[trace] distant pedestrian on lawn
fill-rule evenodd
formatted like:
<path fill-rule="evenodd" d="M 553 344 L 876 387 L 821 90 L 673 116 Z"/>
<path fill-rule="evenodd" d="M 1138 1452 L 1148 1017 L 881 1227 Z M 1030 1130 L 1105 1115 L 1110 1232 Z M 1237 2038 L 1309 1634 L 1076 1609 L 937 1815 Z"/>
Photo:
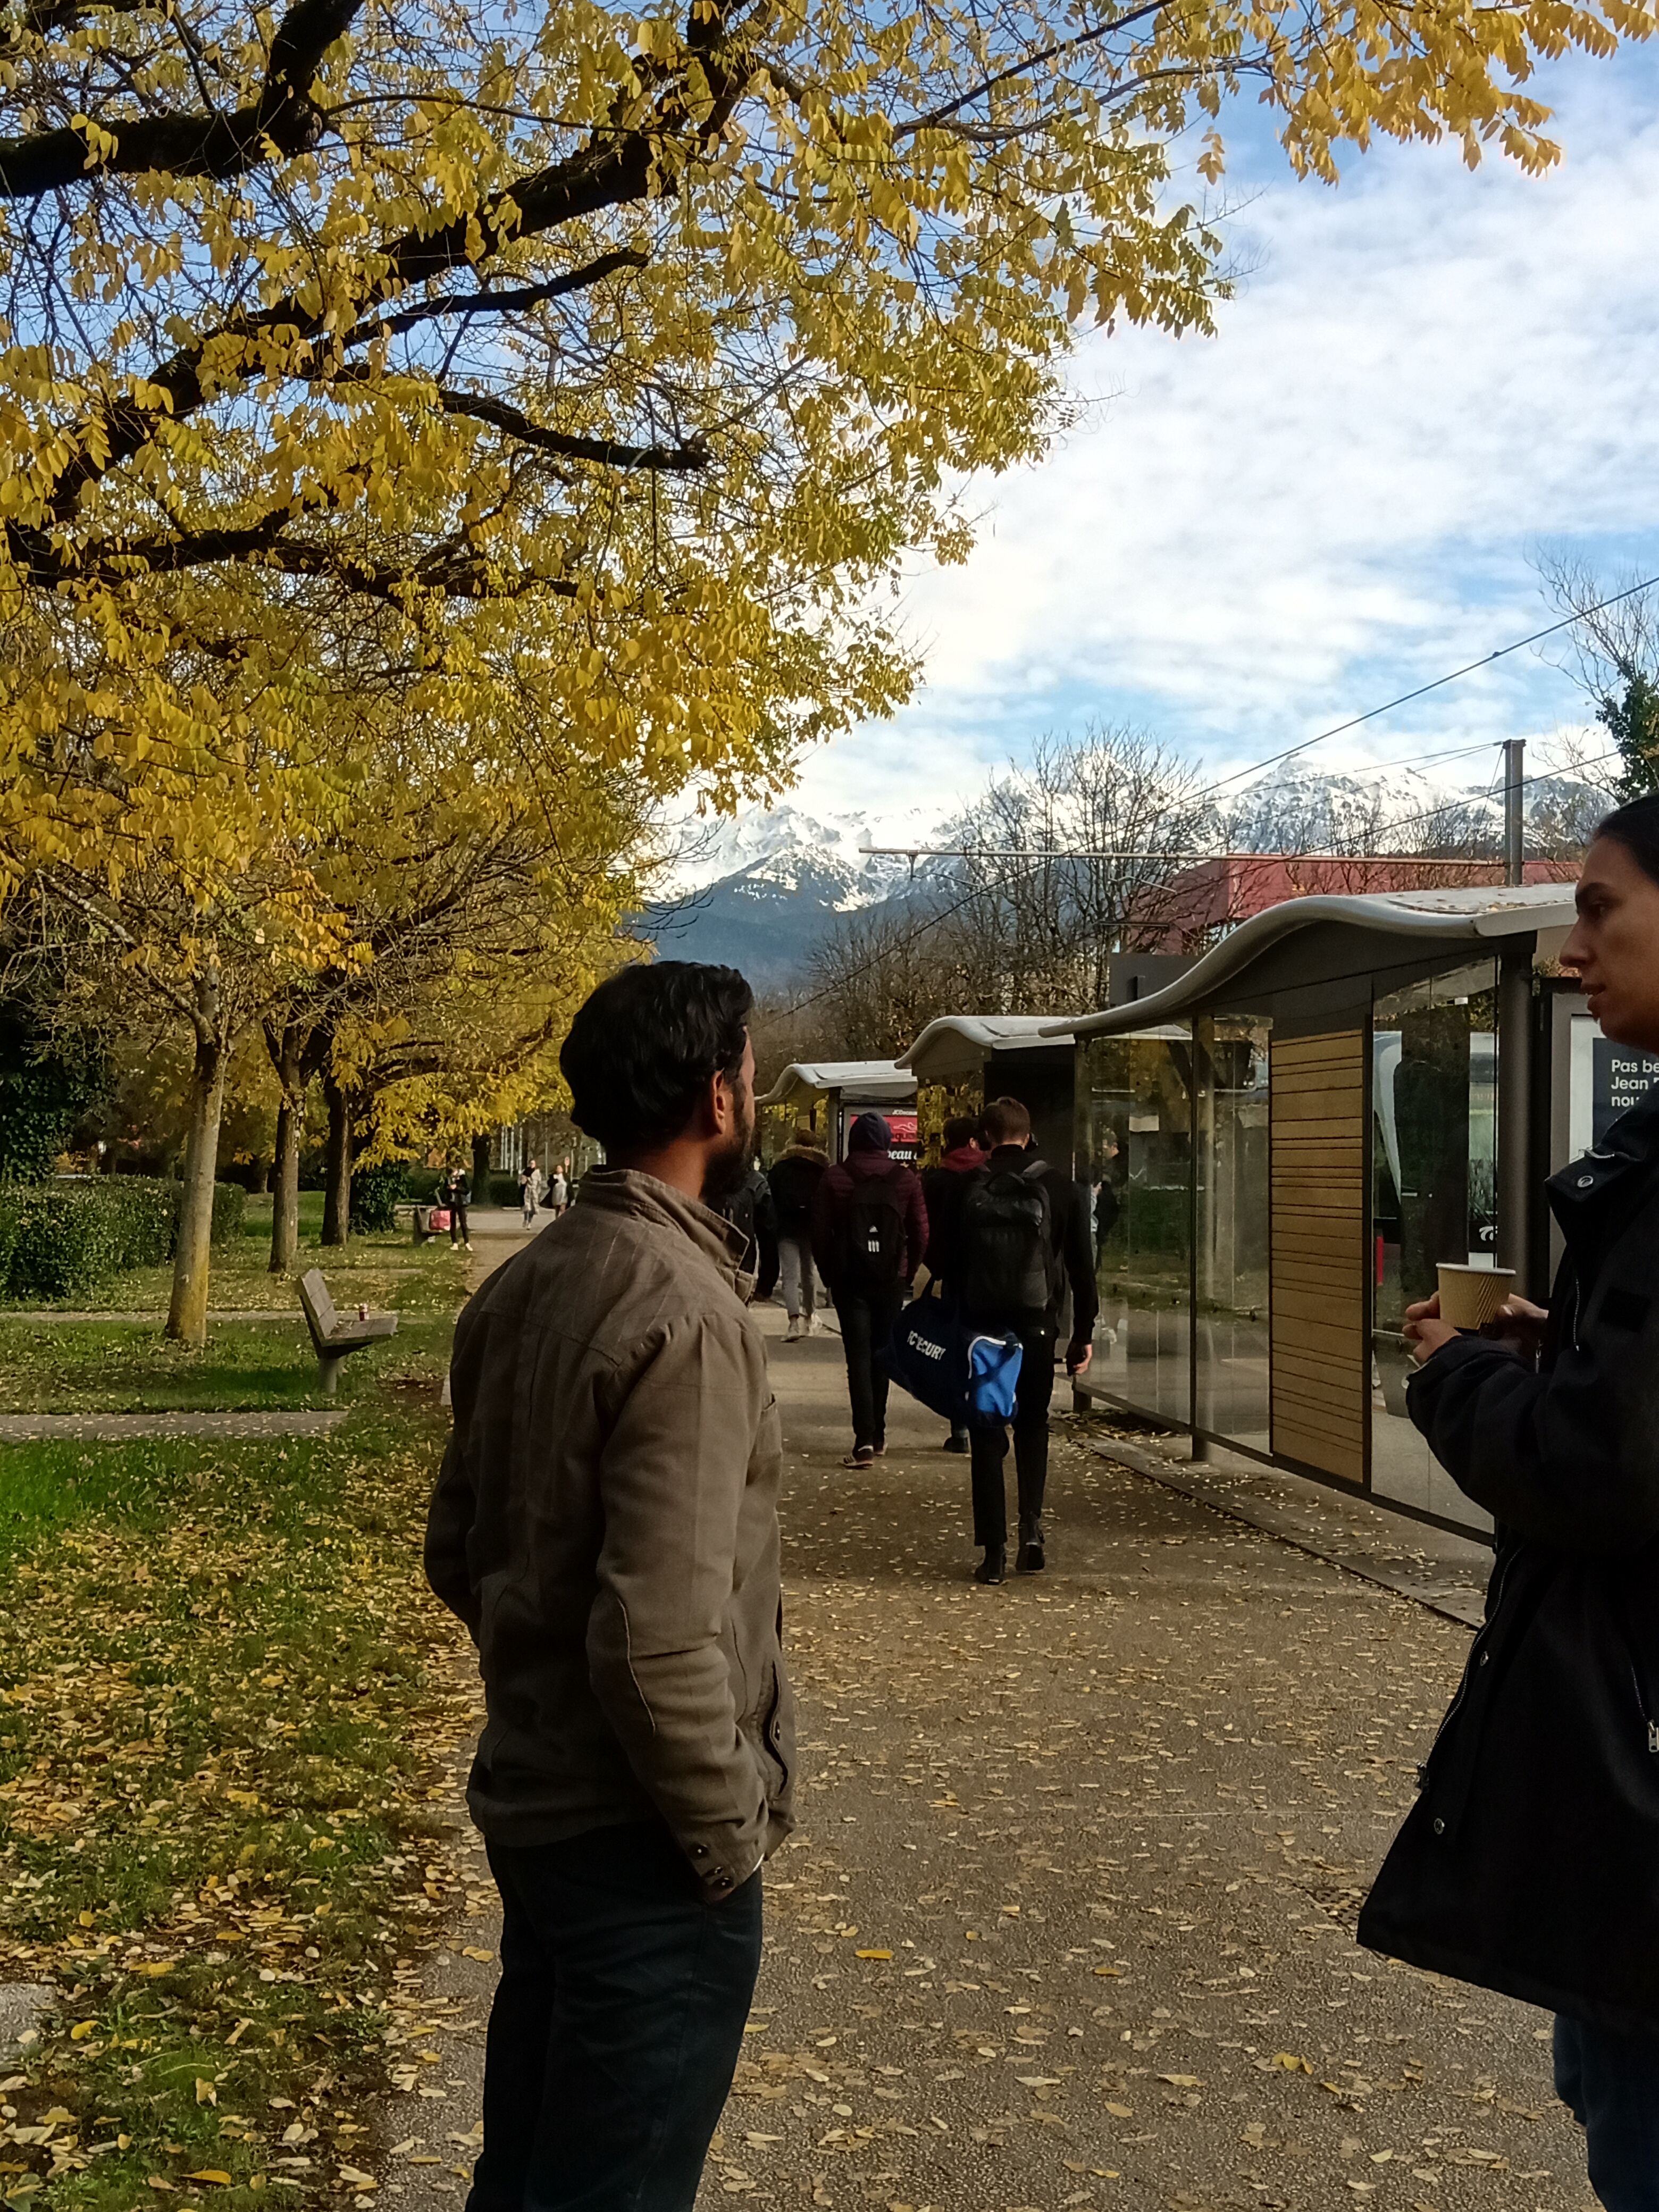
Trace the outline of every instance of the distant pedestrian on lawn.
<path fill-rule="evenodd" d="M 460 1245 L 470 1251 L 469 1208 L 471 1198 L 471 1184 L 466 1170 L 459 1164 L 451 1164 L 440 1188 L 440 1202 L 449 1210 L 452 1247 Z"/>
<path fill-rule="evenodd" d="M 891 1133 L 885 1118 L 874 1111 L 860 1114 L 851 1127 L 846 1162 L 826 1169 L 813 1200 L 812 1243 L 815 1261 L 833 1295 L 843 1341 L 854 1431 L 854 1449 L 843 1464 L 866 1468 L 885 1450 L 885 1415 L 889 1382 L 884 1346 L 911 1279 L 921 1265 L 927 1240 L 927 1219 L 920 1180 L 911 1170 L 890 1159 Z"/>
<path fill-rule="evenodd" d="M 1072 1298 L 1072 1333 L 1066 1356 L 1067 1374 L 1079 1374 L 1089 1366 L 1098 1304 L 1091 1206 L 1075 1182 L 1041 1159 L 1033 1147 L 1030 1112 L 1021 1102 L 1005 1097 L 988 1105 L 981 1121 L 989 1154 L 982 1168 L 966 1185 L 957 1215 L 951 1261 L 963 1318 L 985 1333 L 1018 1334 L 1023 1350 L 1012 1433 L 1018 1482 L 1018 1571 L 1040 1572 L 1046 1564 L 1042 1522 L 1048 1462 L 1048 1419 L 1061 1302 L 1068 1282 Z M 993 1585 L 1005 1580 L 1007 1521 L 1004 1468 L 1009 1431 L 998 1424 L 973 1428 L 970 1439 L 975 1543 L 984 1552 L 975 1578 Z"/>
<path fill-rule="evenodd" d="M 924 1262 L 931 1279 L 939 1281 L 945 1297 L 953 1296 L 952 1279 L 955 1271 L 955 1239 L 961 1200 L 969 1177 L 985 1164 L 986 1153 L 980 1142 L 980 1125 L 975 1117 L 963 1115 L 948 1118 L 943 1126 L 943 1155 L 939 1164 L 922 1171 L 921 1180 L 928 1223 L 928 1241 Z M 965 1425 L 952 1428 L 943 1446 L 945 1450 L 965 1455 L 969 1449 L 969 1431 Z"/>
<path fill-rule="evenodd" d="M 502 1899 L 501 1974 L 489 2026 L 481 2153 L 467 2212 L 690 2212 L 741 2047 L 762 1948 L 761 1863 L 789 1831 L 793 1717 L 778 1638 L 781 1433 L 762 1335 L 735 1288 L 741 1240 L 713 1206 L 744 1173 L 753 1146 L 751 993 L 734 969 L 664 961 L 622 968 L 577 1012 L 561 1057 L 577 1125 L 605 1146 L 608 1164 L 585 1175 L 580 1203 L 500 1268 L 459 1317 L 452 1370 L 455 1427 L 430 1510 L 425 1559 L 433 1589 L 466 1624 L 478 1649 L 488 1713 L 467 1792 Z"/>
<path fill-rule="evenodd" d="M 827 1153 L 816 1141 L 811 1121 L 804 1116 L 797 1120 L 791 1142 L 773 1164 L 769 1175 L 776 1223 L 781 1283 L 787 1320 L 786 1342 L 813 1333 L 817 1286 L 811 1243 L 811 1211 L 817 1188 L 828 1165 Z"/>
<path fill-rule="evenodd" d="M 1421 1792 L 1385 1861 L 1358 1923 L 1359 1941 L 1382 1954 L 1553 2010 L 1555 2088 L 1587 2131 L 1589 2181 L 1607 2212 L 1655 2212 L 1659 2203 L 1659 1088 L 1620 1115 L 1596 1148 L 1551 1178 L 1545 1189 L 1565 1247 L 1547 1310 L 1513 1297 L 1488 1331 L 1462 1333 L 1440 1318 L 1437 1296 L 1407 1308 L 1406 1330 L 1419 1366 L 1407 1391 L 1410 1417 L 1462 1490 L 1497 1519 L 1497 1555 L 1486 1613 L 1460 1687 L 1422 1769 Z M 1558 957 L 1579 980 L 1606 1037 L 1633 1052 L 1659 1053 L 1659 796 L 1646 796 L 1607 816 L 1589 848 L 1577 890 L 1578 920 Z"/>
<path fill-rule="evenodd" d="M 527 1165 L 519 1175 L 524 1226 L 527 1229 L 533 1226 L 535 1215 L 539 1206 L 544 1186 L 542 1175 L 535 1157 L 532 1156 Z"/>

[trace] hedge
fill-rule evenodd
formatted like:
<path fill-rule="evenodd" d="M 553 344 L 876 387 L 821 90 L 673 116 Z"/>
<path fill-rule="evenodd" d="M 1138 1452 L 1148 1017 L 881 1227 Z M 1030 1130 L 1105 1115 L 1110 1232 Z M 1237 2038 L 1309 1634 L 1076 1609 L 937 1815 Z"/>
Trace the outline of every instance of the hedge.
<path fill-rule="evenodd" d="M 399 1159 L 357 1169 L 351 1177 L 350 1204 L 350 1227 L 367 1232 L 392 1230 L 396 1225 L 395 1206 L 404 1198 L 409 1177 L 408 1164 Z"/>
<path fill-rule="evenodd" d="M 85 1295 L 125 1268 L 166 1263 L 173 1248 L 182 1186 L 164 1179 L 121 1176 L 88 1181 L 0 1186 L 0 1287 L 9 1297 L 55 1300 Z M 240 1233 L 246 1196 L 240 1186 L 216 1183 L 210 1237 L 219 1245 Z"/>

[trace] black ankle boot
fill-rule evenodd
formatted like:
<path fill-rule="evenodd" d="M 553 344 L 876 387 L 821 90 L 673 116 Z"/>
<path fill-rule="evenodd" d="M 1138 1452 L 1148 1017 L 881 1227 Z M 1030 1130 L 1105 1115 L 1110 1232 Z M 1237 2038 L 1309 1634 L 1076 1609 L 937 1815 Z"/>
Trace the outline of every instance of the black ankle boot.
<path fill-rule="evenodd" d="M 975 1571 L 975 1580 L 988 1586 L 1004 1583 L 1006 1571 L 1006 1556 L 1004 1549 L 987 1547 L 982 1560 Z"/>

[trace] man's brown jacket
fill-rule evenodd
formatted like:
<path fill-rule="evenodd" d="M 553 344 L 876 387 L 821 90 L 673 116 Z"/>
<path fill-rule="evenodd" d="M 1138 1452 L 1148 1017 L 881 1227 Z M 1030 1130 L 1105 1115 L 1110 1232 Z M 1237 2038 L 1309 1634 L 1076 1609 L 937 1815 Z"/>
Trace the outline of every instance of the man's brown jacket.
<path fill-rule="evenodd" d="M 792 1826 L 793 1704 L 781 1657 L 777 1498 L 782 1462 L 779 1415 L 768 1383 L 763 1341 L 738 1290 L 736 1232 L 709 1209 L 634 1170 L 600 1170 L 584 1178 L 580 1201 L 485 1284 L 459 1319 L 451 1373 L 455 1426 L 429 1511 L 425 1564 L 433 1590 L 466 1623 L 478 1648 L 488 1715 L 468 1785 L 471 1814 L 485 1836 L 505 1844 L 550 1843 L 605 1824 L 661 1816 L 712 1894 L 744 1881 Z"/>

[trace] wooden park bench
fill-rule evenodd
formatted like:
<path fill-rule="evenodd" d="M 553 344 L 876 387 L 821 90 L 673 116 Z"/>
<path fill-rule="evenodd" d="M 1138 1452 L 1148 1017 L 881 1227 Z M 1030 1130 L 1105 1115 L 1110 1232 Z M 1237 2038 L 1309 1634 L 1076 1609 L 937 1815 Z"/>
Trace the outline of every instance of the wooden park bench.
<path fill-rule="evenodd" d="M 300 1297 L 319 1364 L 319 1391 L 335 1395 L 339 1367 L 347 1356 L 395 1333 L 398 1318 L 395 1313 L 372 1314 L 365 1317 L 337 1314 L 320 1269 L 311 1269 L 301 1279 Z"/>

